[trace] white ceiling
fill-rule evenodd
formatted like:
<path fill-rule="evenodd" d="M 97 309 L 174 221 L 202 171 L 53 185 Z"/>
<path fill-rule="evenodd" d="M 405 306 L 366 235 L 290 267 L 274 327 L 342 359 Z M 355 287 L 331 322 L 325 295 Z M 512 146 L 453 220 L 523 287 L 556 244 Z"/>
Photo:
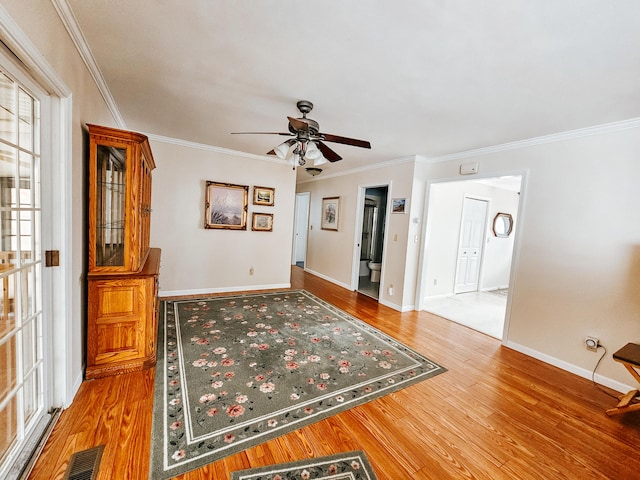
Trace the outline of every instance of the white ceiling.
<path fill-rule="evenodd" d="M 328 145 L 345 159 L 325 167 L 325 173 L 336 173 L 414 155 L 435 158 L 464 151 L 640 117 L 640 0 L 561 0 L 374 0 L 362 1 L 326 0 L 314 2 L 295 0 L 67 0 L 127 128 L 151 134 L 261 155 L 285 139 L 274 135 L 230 135 L 238 131 L 287 132 L 287 116 L 299 116 L 295 101 L 306 98 L 316 105 L 309 116 L 318 121 L 323 132 L 371 141 L 371 150 L 332 143 Z"/>

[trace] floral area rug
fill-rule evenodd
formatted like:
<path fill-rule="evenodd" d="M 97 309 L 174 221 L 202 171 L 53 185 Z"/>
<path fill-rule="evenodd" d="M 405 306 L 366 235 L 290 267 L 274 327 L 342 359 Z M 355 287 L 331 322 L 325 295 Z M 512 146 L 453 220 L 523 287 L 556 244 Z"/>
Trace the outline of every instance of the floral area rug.
<path fill-rule="evenodd" d="M 378 330 L 305 291 L 287 291 L 275 293 L 236 295 L 195 300 L 163 301 L 160 317 L 150 476 L 153 480 L 170 478 L 418 382 L 443 372 L 444 368 Z"/>
<path fill-rule="evenodd" d="M 306 480 L 310 479 L 319 480 L 376 480 L 376 476 L 372 469 L 363 451 L 354 451 L 330 456 L 283 464 L 241 471 L 232 473 L 231 480 Z"/>

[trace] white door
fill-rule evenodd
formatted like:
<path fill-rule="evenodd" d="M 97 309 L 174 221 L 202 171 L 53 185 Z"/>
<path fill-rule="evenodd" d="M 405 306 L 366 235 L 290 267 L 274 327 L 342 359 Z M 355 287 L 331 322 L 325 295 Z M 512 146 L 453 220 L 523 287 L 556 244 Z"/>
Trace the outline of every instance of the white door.
<path fill-rule="evenodd" d="M 306 254 L 308 227 L 309 203 L 309 193 L 301 193 L 296 194 L 295 207 L 294 243 L 292 263 L 293 264 L 300 262 L 304 263 L 306 259 Z"/>
<path fill-rule="evenodd" d="M 465 197 L 463 205 L 456 274 L 454 293 L 464 293 L 478 290 L 482 252 L 484 244 L 488 205 L 488 201 Z"/>
<path fill-rule="evenodd" d="M 43 324 L 51 320 L 43 315 L 43 305 L 41 235 L 42 229 L 40 133 L 41 107 L 44 103 L 45 96 L 27 85 L 13 65 L 0 56 L 0 477 L 5 478 L 5 474 L 27 442 L 29 436 L 47 413 L 51 399 L 49 383 L 46 378 L 51 359 L 44 354 Z"/>

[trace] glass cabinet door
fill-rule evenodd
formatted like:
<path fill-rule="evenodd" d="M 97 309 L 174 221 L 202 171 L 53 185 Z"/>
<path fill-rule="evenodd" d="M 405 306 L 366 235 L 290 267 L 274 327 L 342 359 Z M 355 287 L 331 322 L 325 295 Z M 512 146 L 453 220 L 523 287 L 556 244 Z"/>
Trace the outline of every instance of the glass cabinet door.
<path fill-rule="evenodd" d="M 111 146 L 97 145 L 96 172 L 96 206 L 95 217 L 96 221 L 95 242 L 95 266 L 124 266 L 125 262 L 126 190 L 127 152 L 125 148 L 119 148 Z"/>

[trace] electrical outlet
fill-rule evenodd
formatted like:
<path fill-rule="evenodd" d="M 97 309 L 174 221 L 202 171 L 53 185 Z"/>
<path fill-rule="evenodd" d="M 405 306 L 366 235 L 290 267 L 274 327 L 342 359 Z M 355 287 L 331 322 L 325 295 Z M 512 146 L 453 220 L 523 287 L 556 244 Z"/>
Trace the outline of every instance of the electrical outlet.
<path fill-rule="evenodd" d="M 254 267 L 250 267 L 249 271 L 249 275 L 251 276 L 254 275 Z"/>
<path fill-rule="evenodd" d="M 388 295 L 392 296 L 393 294 L 393 284 L 390 284 L 388 288 Z"/>
<path fill-rule="evenodd" d="M 585 340 L 585 345 L 587 349 L 587 350 L 591 351 L 596 352 L 599 346 L 600 346 L 599 341 L 596 337 L 586 337 Z"/>

